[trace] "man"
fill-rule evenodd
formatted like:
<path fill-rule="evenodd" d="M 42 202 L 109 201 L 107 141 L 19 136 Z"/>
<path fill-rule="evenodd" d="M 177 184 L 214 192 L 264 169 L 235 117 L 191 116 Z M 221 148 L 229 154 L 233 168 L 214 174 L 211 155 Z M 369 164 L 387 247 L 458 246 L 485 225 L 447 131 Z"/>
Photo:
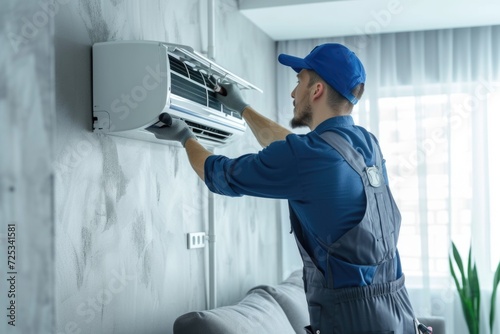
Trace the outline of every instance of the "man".
<path fill-rule="evenodd" d="M 271 198 L 280 198 L 289 200 L 291 223 L 304 264 L 304 287 L 309 307 L 310 325 L 306 329 L 308 333 L 392 333 L 403 334 L 416 333 L 416 323 L 404 284 L 404 278 L 396 246 L 400 227 L 400 215 L 389 189 L 384 162 L 376 138 L 362 127 L 354 125 L 351 112 L 364 90 L 365 71 L 358 57 L 343 45 L 330 43 L 317 46 L 305 59 L 282 54 L 278 59 L 281 64 L 291 67 L 297 74 L 298 84 L 292 92 L 294 115 L 291 123 L 292 127 L 307 126 L 312 131 L 305 135 L 296 135 L 258 113 L 243 100 L 238 89 L 231 85 L 224 85 L 226 95 L 217 94 L 217 98 L 226 106 L 240 112 L 261 145 L 265 147 L 262 151 L 232 159 L 209 152 L 199 144 L 184 122 L 175 119 L 171 128 L 151 129 L 157 138 L 180 141 L 186 149 L 192 167 L 212 192 L 230 196 L 250 195 Z"/>

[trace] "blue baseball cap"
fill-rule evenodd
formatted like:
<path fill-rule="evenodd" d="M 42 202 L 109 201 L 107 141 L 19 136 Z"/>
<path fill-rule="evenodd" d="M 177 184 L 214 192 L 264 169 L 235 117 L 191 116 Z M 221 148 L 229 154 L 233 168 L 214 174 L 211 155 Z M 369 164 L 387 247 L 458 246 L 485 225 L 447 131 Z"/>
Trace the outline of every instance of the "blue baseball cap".
<path fill-rule="evenodd" d="M 285 54 L 279 54 L 278 61 L 282 64 L 290 67 L 297 73 L 304 69 L 313 70 L 326 82 L 353 104 L 357 104 L 358 100 L 351 92 L 358 85 L 365 82 L 366 76 L 364 68 L 360 60 L 353 52 L 343 45 L 336 43 L 327 43 L 316 46 L 305 58 L 301 58 Z"/>

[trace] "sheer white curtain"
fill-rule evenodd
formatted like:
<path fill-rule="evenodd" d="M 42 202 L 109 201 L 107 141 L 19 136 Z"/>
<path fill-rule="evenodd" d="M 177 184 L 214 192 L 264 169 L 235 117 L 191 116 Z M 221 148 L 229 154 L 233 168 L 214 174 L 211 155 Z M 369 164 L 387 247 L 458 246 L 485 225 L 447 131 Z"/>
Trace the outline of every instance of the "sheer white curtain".
<path fill-rule="evenodd" d="M 449 270 L 448 257 L 451 241 L 455 242 L 463 257 L 467 256 L 468 246 L 472 242 L 473 256 L 477 264 L 482 292 L 481 313 L 481 333 L 489 333 L 488 321 L 493 271 L 500 259 L 500 179 L 497 164 L 500 160 L 500 151 L 497 147 L 500 141 L 500 26 L 322 39 L 279 42 L 277 52 L 305 56 L 315 45 L 327 42 L 337 42 L 346 45 L 358 55 L 365 65 L 367 76 L 365 95 L 353 113 L 355 120 L 377 135 L 380 141 L 388 169 L 391 187 L 403 217 L 399 246 L 408 288 L 417 314 L 421 316 L 433 315 L 446 317 L 448 333 L 468 333 L 463 318 L 460 302 Z M 292 114 L 290 93 L 296 82 L 295 73 L 287 68 L 278 66 L 278 119 L 281 124 L 288 124 Z M 500 333 L 500 307 L 498 305 L 494 333 Z M 299 264 L 290 260 L 284 263 L 285 269 Z M 288 227 L 287 220 L 284 216 L 284 226 Z"/>

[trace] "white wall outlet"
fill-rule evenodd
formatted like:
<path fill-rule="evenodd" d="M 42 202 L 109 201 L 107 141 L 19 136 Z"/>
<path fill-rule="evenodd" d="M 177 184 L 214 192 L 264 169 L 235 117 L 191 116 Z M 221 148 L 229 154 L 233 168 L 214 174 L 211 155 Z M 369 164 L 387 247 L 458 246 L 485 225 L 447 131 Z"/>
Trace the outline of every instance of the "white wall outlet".
<path fill-rule="evenodd" d="M 205 247 L 206 232 L 193 232 L 191 233 L 187 233 L 187 248 L 190 249 L 197 248 L 201 248 Z"/>

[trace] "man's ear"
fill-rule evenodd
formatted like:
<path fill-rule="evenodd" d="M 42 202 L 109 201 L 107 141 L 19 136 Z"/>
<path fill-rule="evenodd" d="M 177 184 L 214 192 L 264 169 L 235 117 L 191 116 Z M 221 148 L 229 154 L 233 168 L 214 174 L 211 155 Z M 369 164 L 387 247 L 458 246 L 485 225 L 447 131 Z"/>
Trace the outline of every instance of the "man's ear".
<path fill-rule="evenodd" d="M 323 82 L 319 81 L 318 80 L 311 88 L 311 96 L 313 100 L 315 100 L 321 98 L 325 92 L 325 85 Z"/>

